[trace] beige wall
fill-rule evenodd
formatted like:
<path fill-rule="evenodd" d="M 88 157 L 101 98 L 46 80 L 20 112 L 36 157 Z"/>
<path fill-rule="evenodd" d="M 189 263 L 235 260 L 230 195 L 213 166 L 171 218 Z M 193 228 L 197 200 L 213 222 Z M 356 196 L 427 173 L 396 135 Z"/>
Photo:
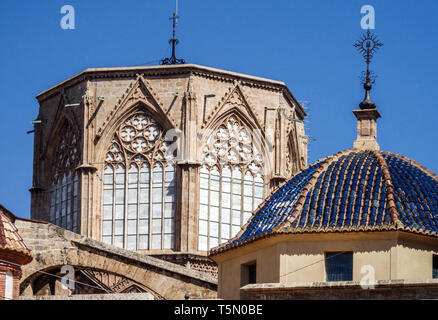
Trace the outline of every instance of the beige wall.
<path fill-rule="evenodd" d="M 284 283 L 293 282 L 317 282 L 326 281 L 325 264 L 324 262 L 325 252 L 353 251 L 353 280 L 360 280 L 362 277 L 361 270 L 362 266 L 371 265 L 376 271 L 375 275 L 376 279 L 389 279 L 390 275 L 390 250 L 396 243 L 396 239 L 387 239 L 383 237 L 376 239 L 362 239 L 353 237 L 352 239 L 345 239 L 335 236 L 330 239 L 325 239 L 325 237 L 317 236 L 313 239 L 309 239 L 306 241 L 289 241 L 281 245 L 283 249 L 280 254 L 281 263 L 280 266 L 280 282 Z"/>
<path fill-rule="evenodd" d="M 432 278 L 432 255 L 438 253 L 438 239 L 429 238 L 396 232 L 371 233 L 327 234 L 323 235 L 317 234 L 279 236 L 252 243 L 244 247 L 229 251 L 212 257 L 219 265 L 220 269 L 218 297 L 228 299 L 237 299 L 240 295 L 240 273 L 241 265 L 253 260 L 257 262 L 257 283 L 325 282 L 326 278 L 324 252 L 353 251 L 353 281 L 359 281 L 366 275 L 371 276 L 370 268 L 361 269 L 365 266 L 371 266 L 374 271 L 374 280 L 387 280 L 408 279 L 423 280 Z"/>
<path fill-rule="evenodd" d="M 254 262 L 257 262 L 257 275 L 256 273 L 257 282 L 264 283 L 279 282 L 279 247 L 276 245 L 271 247 L 265 248 L 258 251 L 237 257 L 235 259 L 223 262 L 224 263 L 219 264 L 219 273 L 218 275 L 220 284 L 218 290 L 218 297 L 226 297 L 226 299 L 240 299 L 240 288 L 242 285 L 241 273 L 242 265 Z"/>
<path fill-rule="evenodd" d="M 396 267 L 394 271 L 394 279 L 428 279 L 432 278 L 432 260 L 433 254 L 438 254 L 438 246 L 436 242 L 431 239 L 425 238 L 421 238 L 406 234 L 401 238 L 399 239 L 397 249 L 397 254 L 394 259 L 396 262 Z"/>

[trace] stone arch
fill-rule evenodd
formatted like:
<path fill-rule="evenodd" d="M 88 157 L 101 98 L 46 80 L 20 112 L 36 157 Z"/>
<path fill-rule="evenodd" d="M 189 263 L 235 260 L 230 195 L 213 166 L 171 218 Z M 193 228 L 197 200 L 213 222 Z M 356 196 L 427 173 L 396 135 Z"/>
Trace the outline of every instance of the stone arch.
<path fill-rule="evenodd" d="M 204 130 L 200 141 L 200 146 L 198 150 L 197 158 L 201 161 L 203 160 L 202 154 L 203 150 L 207 143 L 211 135 L 215 133 L 228 117 L 232 115 L 236 116 L 245 125 L 246 129 L 251 131 L 253 140 L 255 142 L 259 152 L 260 152 L 265 160 L 264 165 L 264 176 L 268 177 L 271 171 L 272 165 L 271 161 L 271 157 L 269 153 L 269 149 L 271 147 L 264 137 L 264 130 L 259 126 L 257 121 L 253 120 L 249 117 L 237 107 L 232 107 L 212 120 Z"/>
<path fill-rule="evenodd" d="M 101 136 L 96 146 L 95 159 L 96 164 L 99 164 L 99 168 L 101 167 L 107 151 L 107 146 L 110 144 L 115 132 L 124 121 L 137 112 L 141 112 L 142 111 L 151 114 L 151 115 L 163 129 L 165 131 L 169 130 L 174 129 L 174 127 L 170 120 L 164 113 L 159 111 L 149 103 L 144 101 L 134 101 L 133 103 L 129 103 L 125 105 L 125 107 L 116 112 L 116 113 L 105 127 Z"/>
<path fill-rule="evenodd" d="M 80 164 L 82 160 L 81 158 L 82 154 L 82 145 L 83 143 L 81 135 L 81 131 L 75 122 L 69 114 L 63 113 L 52 129 L 48 141 L 52 141 L 54 143 L 49 143 L 44 153 L 46 158 L 51 160 L 45 162 L 45 172 L 50 172 L 51 174 L 47 176 L 48 180 L 43 182 L 47 187 L 51 181 L 52 170 L 53 164 L 55 160 L 55 154 L 63 136 L 67 130 L 72 130 L 73 134 L 77 136 L 77 146 L 79 158 L 78 159 L 78 164 Z"/>
<path fill-rule="evenodd" d="M 81 265 L 68 265 L 73 267 L 75 271 L 75 280 L 78 281 L 76 285 L 82 287 L 88 288 L 91 290 L 101 289 L 103 293 L 107 289 L 103 286 L 99 288 L 96 284 L 87 284 L 77 279 L 80 273 L 84 271 L 88 273 L 101 273 L 120 280 L 114 284 L 107 293 L 115 294 L 128 293 L 135 288 L 137 292 L 146 292 L 151 294 L 155 300 L 164 300 L 164 297 L 145 285 L 137 282 L 130 278 L 130 275 L 120 274 L 115 274 L 106 270 L 98 269 L 88 266 L 85 267 Z M 46 284 L 51 290 L 55 290 L 56 282 L 61 282 L 59 271 L 64 264 L 60 264 L 58 265 L 54 264 L 43 269 L 35 271 L 36 272 L 28 277 L 28 278 L 21 282 L 20 289 L 21 295 L 27 296 L 32 291 L 34 295 L 38 293 L 41 294 L 41 283 Z M 60 295 L 59 292 L 51 292 L 51 294 Z M 71 291 L 68 291 L 69 296 Z"/>
<path fill-rule="evenodd" d="M 158 299 L 174 299 L 179 296 L 183 299 L 185 293 L 189 292 L 193 296 L 199 296 L 199 287 L 194 283 L 190 283 L 183 281 L 183 277 L 176 276 L 170 272 L 164 272 L 154 267 L 148 268 L 135 263 L 132 261 L 125 261 L 119 257 L 109 255 L 103 255 L 97 250 L 88 247 L 86 250 L 80 248 L 56 249 L 49 250 L 42 253 L 38 253 L 33 262 L 24 269 L 20 289 L 22 295 L 32 295 L 31 284 L 41 274 L 60 267 L 64 265 L 70 265 L 77 269 L 82 269 L 97 270 L 121 276 L 132 281 L 134 285 L 144 288 Z"/>
<path fill-rule="evenodd" d="M 262 132 L 257 128 L 256 124 L 236 107 L 232 107 L 219 116 L 210 126 L 211 130 L 203 138 L 203 144 L 198 155 L 201 161 L 199 191 L 198 240 L 198 251 L 206 251 L 228 240 L 240 230 L 252 213 L 263 200 L 268 185 L 270 168 L 270 158 L 266 152 Z"/>
<path fill-rule="evenodd" d="M 201 126 L 202 129 L 208 128 L 212 126 L 216 121 L 219 118 L 230 110 L 236 109 L 239 113 L 251 123 L 253 127 L 262 130 L 261 123 L 258 118 L 258 114 L 251 109 L 250 104 L 248 97 L 244 94 L 243 89 L 240 83 L 236 82 L 233 87 L 230 87 L 227 93 L 223 96 L 218 105 L 216 105 Z"/>
<path fill-rule="evenodd" d="M 82 147 L 83 143 L 81 135 L 81 131 L 78 127 L 76 121 L 64 111 L 57 120 L 52 129 L 49 135 L 48 141 L 51 141 L 46 146 L 42 163 L 42 168 L 45 173 L 39 183 L 41 188 L 40 199 L 43 203 L 42 209 L 38 213 L 42 219 L 52 222 L 77 232 L 80 219 L 78 212 L 78 195 L 80 176 L 77 169 L 82 162 Z M 62 203 L 66 204 L 67 209 L 65 212 L 61 210 Z M 64 187 L 67 192 L 62 192 Z M 63 195 L 58 197 L 57 194 Z"/>
<path fill-rule="evenodd" d="M 156 122 L 153 126 L 158 127 L 161 137 L 155 141 L 151 142 L 152 145 L 156 145 L 160 149 L 166 145 L 165 138 L 166 131 L 175 128 L 164 113 L 156 111 L 150 103 L 143 101 L 138 101 L 127 105 L 123 112 L 121 110 L 118 116 L 113 117 L 112 122 L 108 124 L 108 130 L 105 131 L 99 142 L 99 147 L 96 151 L 97 158 L 96 165 L 98 179 L 95 180 L 94 186 L 96 209 L 95 229 L 97 238 L 102 240 L 102 230 L 103 190 L 104 171 L 107 165 L 112 167 L 115 163 L 106 161 L 106 157 L 109 152 L 110 146 L 114 143 L 113 139 L 117 136 L 121 139 L 119 128 L 126 126 L 125 121 L 130 120 L 131 117 L 135 117 L 143 114 L 151 118 Z M 164 157 L 164 152 L 159 151 L 160 156 L 162 156 L 162 160 L 154 162 L 157 164 L 161 164 L 163 168 L 173 166 L 176 172 L 179 169 L 174 160 L 170 160 Z M 130 163 L 136 165 L 141 169 L 142 163 L 133 161 L 134 157 L 130 159 L 126 156 L 126 163 Z M 145 159 L 147 154 L 137 150 L 136 157 L 141 156 Z M 118 140 L 122 149 L 127 146 L 122 146 L 122 139 Z M 172 243 L 172 247 L 175 248 L 176 238 Z M 175 250 L 167 248 L 162 250 Z M 177 189 L 175 198 L 178 196 Z M 148 120 L 148 127 L 151 123 Z M 141 132 L 139 129 L 137 132 Z M 129 151 L 134 152 L 134 150 Z"/>

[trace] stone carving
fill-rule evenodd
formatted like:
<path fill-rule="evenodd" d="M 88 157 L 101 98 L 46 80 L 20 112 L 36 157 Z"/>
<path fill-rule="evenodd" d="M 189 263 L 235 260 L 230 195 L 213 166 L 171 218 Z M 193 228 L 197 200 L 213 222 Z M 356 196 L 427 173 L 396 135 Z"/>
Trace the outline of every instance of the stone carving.
<path fill-rule="evenodd" d="M 115 134 L 106 157 L 106 164 L 112 164 L 116 167 L 121 163 L 128 162 L 127 164 L 135 162 L 140 167 L 146 163 L 152 168 L 155 162 L 161 162 L 163 165 L 174 157 L 168 153 L 169 146 L 163 137 L 163 128 L 146 112 L 137 112 L 122 123 Z"/>
<path fill-rule="evenodd" d="M 79 165 L 80 158 L 79 155 L 79 138 L 77 133 L 70 126 L 67 121 L 65 121 L 60 131 L 61 133 L 61 137 L 57 146 L 53 163 L 52 167 L 54 171 L 53 176 L 53 183 L 58 183 L 59 179 L 73 170 Z"/>
<path fill-rule="evenodd" d="M 243 123 L 235 115 L 231 115 L 223 121 L 223 123 L 208 140 L 203 150 L 203 156 L 204 162 L 208 167 L 212 167 L 216 165 L 222 166 L 226 164 L 233 166 L 240 165 L 238 166 L 246 167 L 254 174 L 260 171 L 262 166 L 263 161 L 261 153 L 258 151 L 251 133 Z"/>

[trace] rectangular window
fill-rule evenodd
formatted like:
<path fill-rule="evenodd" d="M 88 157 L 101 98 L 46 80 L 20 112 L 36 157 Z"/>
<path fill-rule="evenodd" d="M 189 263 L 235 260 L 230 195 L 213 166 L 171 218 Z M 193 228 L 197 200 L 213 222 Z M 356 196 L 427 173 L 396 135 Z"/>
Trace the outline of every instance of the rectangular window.
<path fill-rule="evenodd" d="M 436 279 L 437 277 L 438 279 L 438 255 L 433 255 L 433 259 L 432 274 L 432 278 Z"/>
<path fill-rule="evenodd" d="M 252 284 L 256 283 L 256 265 L 255 263 L 248 266 L 248 284 Z"/>
<path fill-rule="evenodd" d="M 5 298 L 6 300 L 10 300 L 13 299 L 13 275 L 12 273 L 8 271 L 5 276 L 6 276 L 5 283 Z"/>
<path fill-rule="evenodd" d="M 241 277 L 240 286 L 243 287 L 249 284 L 253 284 L 257 283 L 257 278 L 256 273 L 257 269 L 255 260 L 251 262 L 241 265 Z M 246 295 L 243 290 L 241 290 L 240 295 L 240 299 L 243 300 L 249 299 Z"/>
<path fill-rule="evenodd" d="M 353 281 L 353 252 L 327 252 L 325 255 L 326 273 L 327 277 L 327 281 Z"/>
<path fill-rule="evenodd" d="M 248 284 L 253 284 L 257 282 L 256 271 L 256 263 L 257 262 L 253 261 L 252 262 L 241 265 L 241 286 L 244 286 Z"/>

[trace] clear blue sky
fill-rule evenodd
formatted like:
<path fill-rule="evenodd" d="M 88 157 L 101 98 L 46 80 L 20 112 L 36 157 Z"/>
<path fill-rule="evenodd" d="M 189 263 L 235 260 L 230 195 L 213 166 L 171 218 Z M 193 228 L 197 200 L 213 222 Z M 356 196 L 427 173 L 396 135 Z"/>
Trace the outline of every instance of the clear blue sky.
<path fill-rule="evenodd" d="M 372 68 L 379 74 L 372 95 L 383 117 L 378 124 L 378 140 L 382 149 L 411 157 L 433 171 L 438 172 L 437 124 L 438 110 L 438 0 L 407 1 L 304 0 L 224 0 L 220 1 L 198 0 L 179 0 L 180 22 L 177 35 L 181 42 L 177 49 L 177 55 L 192 63 L 285 81 L 298 100 L 310 100 L 309 135 L 318 139 L 310 144 L 309 162 L 351 147 L 356 134 L 356 122 L 351 110 L 356 108 L 364 95 L 358 78 L 365 65 L 352 45 L 362 33 L 360 8 L 368 3 L 376 9 L 376 33 L 385 45 L 376 55 Z M 33 128 L 28 122 L 36 118 L 38 111 L 36 94 L 88 67 L 108 67 L 156 64 L 158 60 L 169 55 L 170 48 L 167 42 L 171 32 L 169 19 L 175 7 L 174 0 L 66 0 L 60 1 L 0 0 L 0 151 L 0 202 L 19 216 L 29 217 L 33 154 L 33 136 L 25 133 Z M 76 12 L 76 30 L 64 30 L 60 29 L 61 7 L 67 4 L 74 5 Z"/>

